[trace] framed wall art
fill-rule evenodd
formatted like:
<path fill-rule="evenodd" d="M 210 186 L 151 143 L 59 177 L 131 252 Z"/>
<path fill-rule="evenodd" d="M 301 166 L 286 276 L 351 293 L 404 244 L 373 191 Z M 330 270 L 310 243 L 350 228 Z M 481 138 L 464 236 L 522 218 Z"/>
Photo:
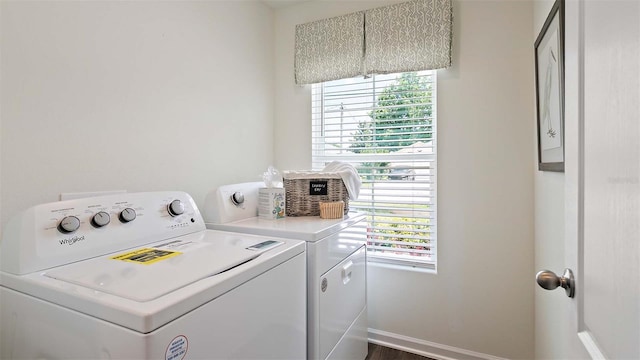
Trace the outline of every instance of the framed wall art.
<path fill-rule="evenodd" d="M 538 146 L 538 170 L 564 172 L 564 0 L 556 0 L 535 42 L 535 72 Z"/>

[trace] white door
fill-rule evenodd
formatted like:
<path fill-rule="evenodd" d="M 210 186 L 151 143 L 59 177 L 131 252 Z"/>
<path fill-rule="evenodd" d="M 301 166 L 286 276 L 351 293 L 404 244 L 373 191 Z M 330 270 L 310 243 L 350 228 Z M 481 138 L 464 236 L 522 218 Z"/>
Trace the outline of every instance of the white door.
<path fill-rule="evenodd" d="M 584 118 L 583 217 L 581 284 L 583 297 L 578 309 L 578 323 L 581 339 L 593 357 L 601 355 L 613 359 L 640 359 L 640 110 L 640 0 L 618 0 L 614 1 L 584 1 Z"/>
<path fill-rule="evenodd" d="M 615 359 L 640 359 L 640 10 L 640 0 L 566 0 L 566 145 L 565 182 L 566 232 L 564 248 L 566 264 L 576 275 L 576 294 L 574 299 L 566 299 L 565 318 L 560 320 L 569 322 L 571 330 L 562 341 L 575 345 L 569 357 L 585 357 Z"/>

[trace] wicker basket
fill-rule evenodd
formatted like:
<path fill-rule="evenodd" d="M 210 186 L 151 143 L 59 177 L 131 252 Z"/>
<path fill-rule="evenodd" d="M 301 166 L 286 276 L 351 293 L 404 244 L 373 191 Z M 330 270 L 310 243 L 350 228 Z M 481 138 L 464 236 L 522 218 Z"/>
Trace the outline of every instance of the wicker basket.
<path fill-rule="evenodd" d="M 331 173 L 285 172 L 284 177 L 284 185 L 286 197 L 286 216 L 320 216 L 320 210 L 319 202 L 344 201 L 344 214 L 347 214 L 349 210 L 349 197 L 348 192 L 339 174 Z"/>
<path fill-rule="evenodd" d="M 320 218 L 327 219 L 342 219 L 344 215 L 344 201 L 333 201 L 329 202 L 319 201 L 320 214 Z"/>

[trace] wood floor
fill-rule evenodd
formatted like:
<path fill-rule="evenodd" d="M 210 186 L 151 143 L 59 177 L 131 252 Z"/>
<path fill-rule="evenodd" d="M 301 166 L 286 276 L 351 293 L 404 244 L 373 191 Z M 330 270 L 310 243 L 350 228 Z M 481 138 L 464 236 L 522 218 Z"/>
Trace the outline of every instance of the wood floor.
<path fill-rule="evenodd" d="M 378 345 L 370 343 L 368 345 L 368 354 L 365 360 L 434 360 L 429 358 L 414 354 Z"/>

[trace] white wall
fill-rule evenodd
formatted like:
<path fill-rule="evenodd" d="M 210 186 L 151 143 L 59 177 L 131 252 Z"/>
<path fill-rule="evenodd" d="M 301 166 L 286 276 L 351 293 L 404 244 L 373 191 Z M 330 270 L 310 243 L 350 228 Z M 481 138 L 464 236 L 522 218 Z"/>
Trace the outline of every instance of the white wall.
<path fill-rule="evenodd" d="M 564 267 L 565 199 L 564 183 L 565 179 L 564 173 L 541 171 L 537 171 L 537 144 L 533 153 L 534 160 L 535 208 L 535 271 L 547 269 L 560 273 Z M 569 324 L 563 321 L 566 317 L 562 313 L 567 298 L 563 291 L 556 291 L 550 292 L 536 287 L 535 294 L 535 358 L 541 359 L 568 358 L 567 349 L 563 336 L 569 331 Z M 540 0 L 534 2 L 534 17 L 531 43 L 533 44 L 541 30 L 548 14 L 555 0 Z M 533 122 L 537 121 L 534 111 Z"/>
<path fill-rule="evenodd" d="M 533 169 L 531 160 L 534 149 L 533 54 L 531 37 L 533 5 L 531 1 L 509 1 L 455 0 L 454 5 L 454 66 L 438 73 L 439 196 L 438 200 L 439 258 L 437 275 L 412 271 L 369 266 L 369 328 L 400 344 L 443 355 L 453 348 L 460 356 L 465 349 L 480 357 L 485 354 L 508 358 L 534 358 L 533 215 Z M 310 86 L 296 87 L 293 78 L 293 33 L 296 24 L 381 5 L 381 2 L 353 1 L 323 1 L 306 3 L 276 11 L 275 21 L 276 91 L 276 161 L 280 168 L 310 168 Z"/>
<path fill-rule="evenodd" d="M 209 190 L 221 184 L 259 179 L 259 175 L 273 160 L 273 12 L 261 2 L 216 1 L 38 2 L 1 1 L 1 127 L 1 224 L 18 211 L 39 203 L 56 201 L 59 193 L 120 189 L 131 191 L 182 190 L 191 193 L 200 206 Z"/>

